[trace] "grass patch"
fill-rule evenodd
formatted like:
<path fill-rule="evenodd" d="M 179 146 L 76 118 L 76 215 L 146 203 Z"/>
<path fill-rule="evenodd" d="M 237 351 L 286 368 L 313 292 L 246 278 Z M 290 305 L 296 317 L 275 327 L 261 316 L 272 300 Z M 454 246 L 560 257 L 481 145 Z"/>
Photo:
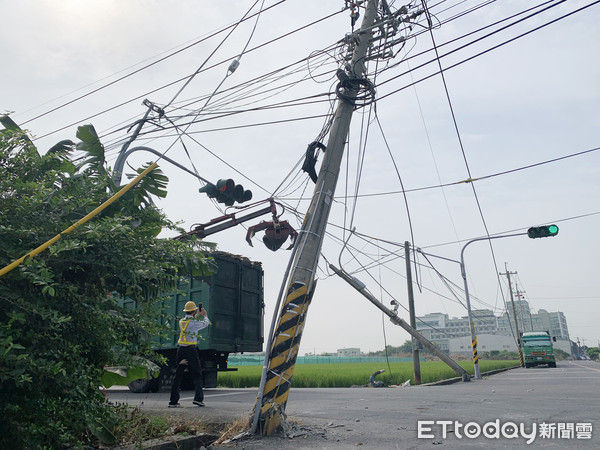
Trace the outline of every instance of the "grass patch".
<path fill-rule="evenodd" d="M 232 438 L 238 435 L 243 432 L 248 428 L 249 422 L 248 417 L 241 417 L 231 424 L 221 435 L 219 439 L 215 441 L 213 445 L 217 445 L 221 444 L 227 440 Z"/>
<path fill-rule="evenodd" d="M 154 439 L 163 439 L 176 436 L 196 436 L 203 433 L 219 437 L 219 442 L 232 437 L 241 432 L 249 420 L 245 417 L 233 422 L 214 420 L 208 420 L 204 418 L 195 418 L 187 416 L 183 413 L 178 414 L 178 411 L 170 411 L 166 413 L 162 411 L 153 411 L 119 405 L 114 408 L 118 421 L 111 431 L 115 438 L 114 446 L 129 446 L 142 449 L 146 441 Z"/>
<path fill-rule="evenodd" d="M 389 365 L 382 363 L 315 364 L 296 364 L 293 379 L 293 388 L 303 388 L 348 387 L 367 384 L 370 376 L 375 372 L 385 368 L 385 372 L 377 376 L 375 380 L 382 381 L 387 385 L 395 385 L 403 383 L 409 378 L 414 385 L 412 362 L 394 362 Z M 237 372 L 224 372 L 219 374 L 219 386 L 232 388 L 259 387 L 262 370 L 262 366 L 239 366 Z M 428 383 L 456 377 L 456 373 L 444 363 L 439 361 L 421 362 L 421 373 L 422 383 Z M 517 366 L 519 361 L 486 361 L 479 362 L 481 372 Z M 459 361 L 460 365 L 473 375 L 473 363 L 469 361 Z"/>
<path fill-rule="evenodd" d="M 159 438 L 168 435 L 171 424 L 168 417 L 149 414 L 142 411 L 138 408 L 129 409 L 124 407 L 119 407 L 118 411 L 119 420 L 115 427 L 113 432 L 117 442 L 121 445 L 126 444 L 137 444 L 149 439 Z"/>

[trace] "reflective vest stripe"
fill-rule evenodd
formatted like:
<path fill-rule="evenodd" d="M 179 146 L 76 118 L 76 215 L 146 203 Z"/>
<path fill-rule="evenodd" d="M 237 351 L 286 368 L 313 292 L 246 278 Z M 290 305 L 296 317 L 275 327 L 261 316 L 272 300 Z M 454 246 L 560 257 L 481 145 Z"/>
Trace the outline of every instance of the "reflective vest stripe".
<path fill-rule="evenodd" d="M 188 339 L 188 334 L 184 331 L 186 331 L 190 323 L 191 319 L 181 319 L 179 322 L 181 331 L 179 336 L 178 343 L 180 345 L 196 345 L 198 341 L 194 340 Z"/>

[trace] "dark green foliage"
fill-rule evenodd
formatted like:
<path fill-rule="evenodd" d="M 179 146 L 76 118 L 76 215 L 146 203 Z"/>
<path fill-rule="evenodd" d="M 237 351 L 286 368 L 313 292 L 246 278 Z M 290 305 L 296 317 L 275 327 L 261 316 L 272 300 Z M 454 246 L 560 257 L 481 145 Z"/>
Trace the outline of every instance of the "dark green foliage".
<path fill-rule="evenodd" d="M 406 340 L 400 347 L 396 347 L 389 345 L 383 350 L 372 352 L 369 353 L 369 356 L 392 356 L 400 354 L 412 354 L 412 343 L 410 340 Z M 419 351 L 429 353 L 428 349 L 423 349 Z"/>
<path fill-rule="evenodd" d="M 592 360 L 598 361 L 600 360 L 599 355 L 600 357 L 600 348 L 598 347 L 588 347 L 587 350 L 588 357 Z"/>
<path fill-rule="evenodd" d="M 130 364 L 132 354 L 150 354 L 150 337 L 165 331 L 157 328 L 157 316 L 161 314 L 159 292 L 173 290 L 180 275 L 192 270 L 208 272 L 209 262 L 200 251 L 204 248 L 200 242 L 156 238 L 161 229 L 177 229 L 150 201 L 149 193 L 162 195 L 167 181 L 158 171 L 155 176 L 137 186 L 99 215 L 70 234 L 64 234 L 56 244 L 0 278 L 0 448 L 62 448 L 83 447 L 94 439 L 92 433 L 109 441 L 117 422 L 113 408 L 107 405 L 99 388 L 104 367 L 108 365 Z M 81 142 L 62 141 L 41 157 L 25 133 L 17 129 L 0 131 L 0 269 L 6 266 L 60 233 L 108 199 L 116 189 L 104 167 L 104 152 L 92 126 L 80 127 L 77 135 Z M 126 311 L 119 308 L 113 294 L 130 297 L 138 302 L 139 309 Z M 69 158 L 75 146 L 88 154 L 83 164 L 76 166 Z"/>

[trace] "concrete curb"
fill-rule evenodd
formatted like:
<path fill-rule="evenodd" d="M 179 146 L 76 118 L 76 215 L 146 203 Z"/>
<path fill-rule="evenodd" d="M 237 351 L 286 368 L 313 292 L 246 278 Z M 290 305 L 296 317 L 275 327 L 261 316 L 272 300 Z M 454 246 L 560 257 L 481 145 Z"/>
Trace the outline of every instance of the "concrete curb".
<path fill-rule="evenodd" d="M 140 444 L 134 444 L 117 447 L 114 449 L 123 450 L 132 450 L 141 448 L 151 450 L 195 450 L 206 447 L 218 440 L 219 436 L 212 434 L 203 433 L 193 436 L 173 436 L 169 438 L 148 440 Z"/>
<path fill-rule="evenodd" d="M 452 378 L 435 382 L 423 384 L 420 386 L 437 386 L 448 385 L 453 384 L 458 382 L 462 382 L 462 377 Z M 494 370 L 482 373 L 481 376 L 488 376 L 522 367 L 518 365 L 515 366 L 499 369 Z"/>

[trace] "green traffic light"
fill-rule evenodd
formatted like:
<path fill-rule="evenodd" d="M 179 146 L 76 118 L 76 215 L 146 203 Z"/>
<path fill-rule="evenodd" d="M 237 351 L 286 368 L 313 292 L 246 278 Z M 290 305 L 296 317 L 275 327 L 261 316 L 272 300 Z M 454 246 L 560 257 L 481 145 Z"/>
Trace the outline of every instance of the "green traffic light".
<path fill-rule="evenodd" d="M 529 228 L 527 233 L 529 237 L 535 239 L 535 238 L 552 237 L 558 234 L 559 227 L 553 224 L 554 225 L 546 225 L 537 227 L 533 227 Z"/>

